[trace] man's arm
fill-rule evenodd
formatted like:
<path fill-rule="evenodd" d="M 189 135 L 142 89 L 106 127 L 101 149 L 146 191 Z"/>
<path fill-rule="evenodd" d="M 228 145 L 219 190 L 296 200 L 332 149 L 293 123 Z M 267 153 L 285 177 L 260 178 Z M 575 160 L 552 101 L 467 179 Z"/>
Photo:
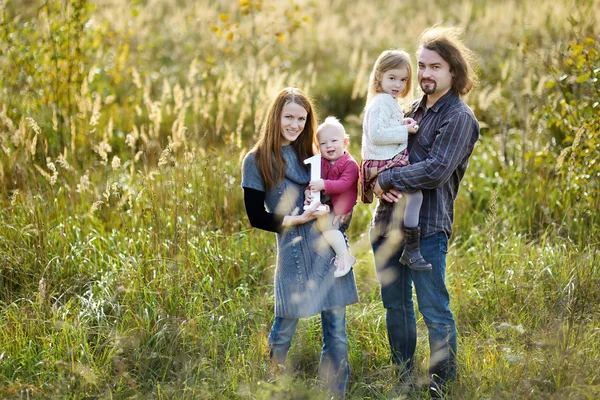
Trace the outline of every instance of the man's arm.
<path fill-rule="evenodd" d="M 476 132 L 478 131 L 476 120 L 466 112 L 461 112 L 451 117 L 440 129 L 432 146 L 428 158 L 420 162 L 403 167 L 395 167 L 380 173 L 378 177 L 379 184 L 384 192 L 393 189 L 405 191 L 436 188 L 447 182 L 460 163 L 472 150 L 477 138 Z"/>

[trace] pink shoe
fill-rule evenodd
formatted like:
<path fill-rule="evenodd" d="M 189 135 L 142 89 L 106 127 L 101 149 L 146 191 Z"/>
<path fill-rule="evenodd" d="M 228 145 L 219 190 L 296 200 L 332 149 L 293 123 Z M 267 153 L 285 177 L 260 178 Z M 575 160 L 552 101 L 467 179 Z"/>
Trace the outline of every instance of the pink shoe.
<path fill-rule="evenodd" d="M 340 277 L 345 276 L 349 272 L 356 261 L 356 258 L 349 253 L 345 256 L 336 255 L 334 259 L 334 265 L 336 266 L 336 270 L 334 272 L 334 277 Z"/>

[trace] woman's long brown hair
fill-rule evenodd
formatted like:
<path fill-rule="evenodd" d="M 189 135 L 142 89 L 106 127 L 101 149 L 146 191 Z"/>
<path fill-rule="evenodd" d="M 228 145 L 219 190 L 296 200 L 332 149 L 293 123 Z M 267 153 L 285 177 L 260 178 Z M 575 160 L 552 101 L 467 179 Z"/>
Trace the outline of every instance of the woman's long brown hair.
<path fill-rule="evenodd" d="M 281 121 L 283 108 L 286 104 L 293 103 L 300 105 L 308 112 L 304 129 L 297 139 L 291 143 L 295 150 L 300 162 L 314 155 L 317 149 L 316 132 L 317 124 L 313 106 L 307 95 L 297 88 L 290 87 L 282 90 L 272 102 L 269 108 L 266 120 L 262 126 L 259 138 L 253 149 L 258 168 L 267 191 L 282 182 L 284 178 L 286 165 L 282 152 L 282 146 Z"/>

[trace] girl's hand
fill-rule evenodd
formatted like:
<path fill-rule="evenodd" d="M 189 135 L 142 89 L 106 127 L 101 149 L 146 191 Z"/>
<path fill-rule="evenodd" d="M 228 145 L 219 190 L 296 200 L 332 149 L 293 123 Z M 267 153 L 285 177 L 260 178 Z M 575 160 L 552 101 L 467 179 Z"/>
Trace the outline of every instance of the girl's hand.
<path fill-rule="evenodd" d="M 325 184 L 323 179 L 318 179 L 320 180 L 310 181 L 309 185 L 308 185 L 312 192 L 319 192 L 325 189 Z"/>
<path fill-rule="evenodd" d="M 417 133 L 419 127 L 417 123 L 417 121 L 412 118 L 405 118 L 403 121 L 404 125 L 406 125 L 409 133 L 413 134 Z"/>

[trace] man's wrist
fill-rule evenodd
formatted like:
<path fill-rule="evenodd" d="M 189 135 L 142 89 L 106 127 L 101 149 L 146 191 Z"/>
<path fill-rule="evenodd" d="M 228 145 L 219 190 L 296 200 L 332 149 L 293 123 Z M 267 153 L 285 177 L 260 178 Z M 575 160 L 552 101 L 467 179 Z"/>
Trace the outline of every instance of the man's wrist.
<path fill-rule="evenodd" d="M 377 178 L 380 186 L 383 191 L 386 192 L 393 188 L 390 182 L 391 182 L 391 169 L 390 169 L 380 172 Z"/>

